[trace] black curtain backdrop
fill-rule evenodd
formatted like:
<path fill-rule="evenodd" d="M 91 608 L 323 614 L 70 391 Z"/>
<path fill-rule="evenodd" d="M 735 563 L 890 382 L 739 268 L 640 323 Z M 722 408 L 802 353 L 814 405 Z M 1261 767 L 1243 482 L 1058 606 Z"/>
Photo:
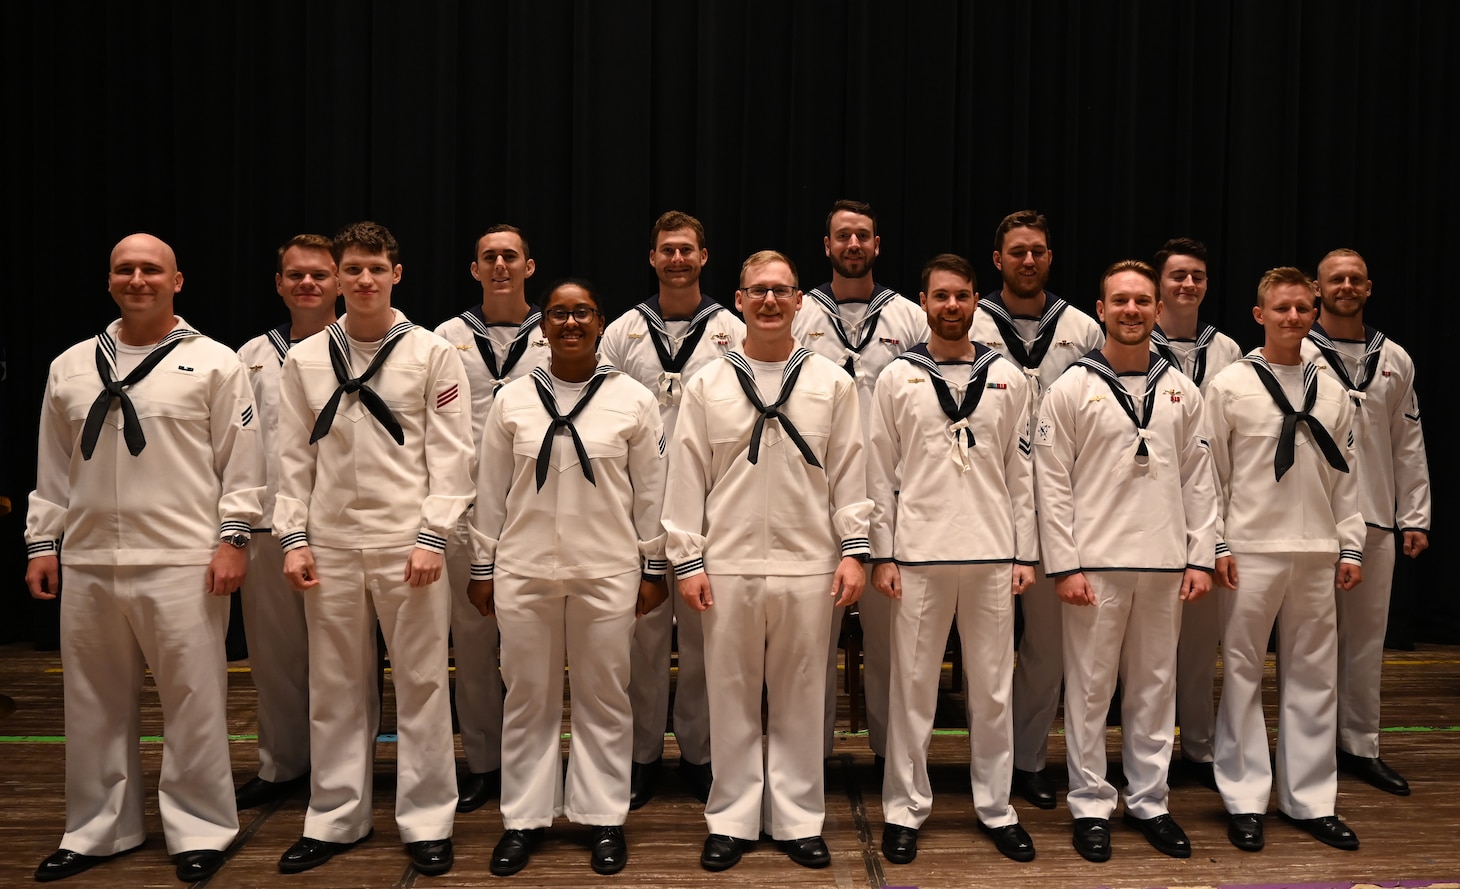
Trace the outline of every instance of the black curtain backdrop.
<path fill-rule="evenodd" d="M 18 510 L 0 521 L 0 638 L 55 639 L 56 606 L 32 603 L 22 589 L 24 495 L 33 484 L 36 418 L 48 361 L 116 316 L 103 284 L 109 248 L 127 232 L 150 230 L 175 245 L 186 281 L 178 312 L 210 335 L 236 346 L 284 317 L 271 280 L 276 245 L 301 230 L 328 234 L 362 217 L 386 223 L 402 242 L 404 274 L 396 305 L 429 327 L 481 298 L 467 270 L 477 234 L 500 220 L 523 227 L 539 268 L 529 293 L 567 273 L 595 280 L 617 313 L 653 290 L 646 233 L 658 213 L 675 207 L 699 216 L 708 230 L 708 292 L 728 302 L 744 255 L 771 246 L 795 257 L 808 288 L 829 276 L 820 241 L 827 207 L 838 197 L 866 199 L 877 209 L 883 246 L 875 277 L 915 297 L 922 261 L 943 250 L 970 256 L 986 289 L 998 281 L 989 259 L 993 227 L 1006 212 L 1033 206 L 1052 220 L 1053 291 L 1089 310 L 1100 271 L 1116 258 L 1148 258 L 1170 235 L 1196 236 L 1213 249 L 1207 316 L 1249 347 L 1260 334 L 1249 313 L 1261 271 L 1282 264 L 1313 269 L 1324 251 L 1346 245 L 1365 254 L 1375 283 L 1368 317 L 1416 357 L 1428 424 L 1437 521 L 1434 550 L 1399 575 L 1390 641 L 1460 640 L 1460 597 L 1442 575 L 1456 475 L 1442 455 L 1454 401 L 1442 383 L 1445 331 L 1456 328 L 1457 307 L 1443 280 L 1459 235 L 1460 173 L 1449 155 L 1460 140 L 1460 5 L 1450 2 L 1145 0 L 1031 3 L 505 0 L 109 3 L 95 8 L 35 1 L 7 9 L 5 184 L 18 290 L 6 302 L 0 336 L 11 348 L 3 399 L 5 479 Z"/>

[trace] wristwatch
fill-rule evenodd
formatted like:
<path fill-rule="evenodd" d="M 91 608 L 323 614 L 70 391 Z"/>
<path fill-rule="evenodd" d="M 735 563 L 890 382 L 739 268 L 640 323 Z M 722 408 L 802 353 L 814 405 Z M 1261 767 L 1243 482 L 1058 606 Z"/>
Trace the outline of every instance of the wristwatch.
<path fill-rule="evenodd" d="M 226 535 L 220 538 L 221 542 L 226 543 L 238 549 L 243 549 L 249 544 L 250 536 L 240 533 L 236 533 L 231 535 Z"/>

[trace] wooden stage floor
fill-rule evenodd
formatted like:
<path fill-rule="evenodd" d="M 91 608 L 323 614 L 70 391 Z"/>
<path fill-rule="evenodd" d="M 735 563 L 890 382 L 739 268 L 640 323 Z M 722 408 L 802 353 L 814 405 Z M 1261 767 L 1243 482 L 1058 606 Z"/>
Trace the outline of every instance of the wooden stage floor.
<path fill-rule="evenodd" d="M 1035 841 L 1039 857 L 1029 865 L 1006 861 L 976 829 L 968 783 L 961 698 L 946 694 L 931 754 L 936 809 L 922 831 L 919 858 L 909 866 L 890 865 L 877 853 L 881 830 L 880 792 L 865 734 L 839 734 L 834 758 L 828 761 L 826 838 L 833 855 L 832 867 L 817 872 L 793 865 L 768 842 L 760 842 L 737 868 L 711 875 L 697 865 L 705 830 L 700 805 L 680 788 L 674 775 L 672 737 L 659 796 L 628 818 L 630 860 L 624 873 L 600 878 L 588 869 L 587 829 L 559 820 L 524 872 L 500 884 L 527 887 L 883 887 L 1202 887 L 1228 885 L 1368 884 L 1460 885 L 1460 646 L 1423 646 L 1415 652 L 1386 652 L 1383 756 L 1413 785 L 1413 796 L 1399 799 L 1342 776 L 1337 810 L 1362 839 L 1359 852 L 1335 851 L 1269 816 L 1266 851 L 1255 855 L 1238 852 L 1225 839 L 1225 818 L 1219 797 L 1196 784 L 1173 781 L 1170 809 L 1191 837 L 1195 855 L 1186 861 L 1157 854 L 1134 830 L 1114 821 L 1112 861 L 1098 866 L 1081 860 L 1070 845 L 1070 816 L 1063 804 L 1063 743 L 1058 722 L 1049 753 L 1061 787 L 1061 806 L 1045 812 L 1015 800 L 1021 818 Z M 305 800 L 300 797 L 241 814 L 241 833 L 224 868 L 206 884 L 214 889 L 242 887 L 460 887 L 495 883 L 486 866 L 502 827 L 495 801 L 455 821 L 456 868 L 442 878 L 416 875 L 396 837 L 392 815 L 395 745 L 387 738 L 377 746 L 375 838 L 313 871 L 291 877 L 277 873 L 276 860 L 301 832 Z M 0 887 L 32 886 L 31 872 L 57 845 L 65 825 L 60 657 L 19 646 L 0 646 L 0 694 L 14 699 L 15 711 L 0 719 Z M 149 837 L 143 849 L 64 882 L 65 887 L 176 887 L 157 816 L 155 786 L 161 751 L 159 705 L 150 685 L 143 695 L 143 757 L 149 788 Z M 235 780 L 240 784 L 256 771 L 254 696 L 246 661 L 231 664 L 229 710 Z M 393 701 L 387 684 L 384 726 L 393 726 Z M 1118 751 L 1118 731 L 1110 731 L 1112 755 Z M 1269 708 L 1274 698 L 1269 662 Z"/>

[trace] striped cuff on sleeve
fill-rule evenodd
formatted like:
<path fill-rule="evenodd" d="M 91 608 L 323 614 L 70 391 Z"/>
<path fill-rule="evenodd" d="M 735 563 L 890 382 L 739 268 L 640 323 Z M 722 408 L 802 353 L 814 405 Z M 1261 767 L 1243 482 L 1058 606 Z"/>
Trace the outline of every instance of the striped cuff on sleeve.
<path fill-rule="evenodd" d="M 279 538 L 282 550 L 287 551 L 303 547 L 309 545 L 306 532 L 301 530 L 284 534 Z"/>
<path fill-rule="evenodd" d="M 58 539 L 27 542 L 27 558 L 30 559 L 39 557 L 59 554 L 61 549 L 61 540 Z"/>
<path fill-rule="evenodd" d="M 673 566 L 677 578 L 684 578 L 705 572 L 705 568 L 703 558 L 696 558 Z"/>
<path fill-rule="evenodd" d="M 841 543 L 841 554 L 843 557 L 850 556 L 855 556 L 861 554 L 870 555 L 870 542 L 868 538 L 864 537 L 852 537 L 844 539 Z"/>
<path fill-rule="evenodd" d="M 447 540 L 445 537 L 426 530 L 419 530 L 416 542 L 416 547 L 438 553 L 444 554 L 446 548 Z"/>
<path fill-rule="evenodd" d="M 470 579 L 474 581 L 481 581 L 494 580 L 494 563 L 480 564 L 482 563 L 473 563 L 470 567 Z"/>

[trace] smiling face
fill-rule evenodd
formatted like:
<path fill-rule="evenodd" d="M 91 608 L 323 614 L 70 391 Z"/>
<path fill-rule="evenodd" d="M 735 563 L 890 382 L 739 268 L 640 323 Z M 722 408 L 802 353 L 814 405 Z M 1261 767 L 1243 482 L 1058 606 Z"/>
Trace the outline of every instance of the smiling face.
<path fill-rule="evenodd" d="M 172 317 L 174 297 L 182 288 L 183 276 L 178 270 L 174 253 L 166 243 L 151 235 L 135 234 L 123 239 L 114 248 L 110 257 L 109 290 L 125 319 L 145 323 Z"/>
<path fill-rule="evenodd" d="M 778 259 L 745 267 L 742 272 L 741 288 L 736 291 L 736 308 L 744 316 L 747 326 L 747 336 L 756 338 L 759 342 L 772 342 L 790 337 L 792 321 L 802 302 L 802 293 L 798 288 L 795 274 L 787 264 Z"/>
<path fill-rule="evenodd" d="M 657 235 L 655 246 L 649 257 L 650 264 L 654 269 L 662 287 L 673 289 L 682 289 L 697 285 L 702 268 L 708 257 L 707 250 L 699 243 L 697 233 L 688 227 L 672 231 L 662 231 Z"/>
<path fill-rule="evenodd" d="M 875 234 L 875 224 L 870 217 L 850 210 L 839 210 L 831 216 L 828 235 L 824 237 L 824 249 L 836 273 L 845 278 L 859 278 L 870 274 L 880 249 L 880 237 Z"/>
<path fill-rule="evenodd" d="M 1360 256 L 1353 254 L 1334 254 L 1324 259 L 1319 265 L 1316 284 L 1324 315 L 1348 318 L 1361 317 L 1373 285 L 1368 276 L 1366 263 Z"/>
<path fill-rule="evenodd" d="M 550 293 L 543 306 L 541 328 L 547 340 L 554 362 L 564 364 L 583 361 L 592 361 L 604 326 L 604 320 L 599 306 L 591 293 L 578 284 L 566 283 L 558 286 Z"/>
<path fill-rule="evenodd" d="M 934 269 L 928 276 L 927 290 L 920 294 L 920 303 L 925 311 L 932 336 L 950 342 L 966 342 L 974 317 L 978 298 L 973 285 L 967 278 L 950 270 Z"/>
<path fill-rule="evenodd" d="M 1266 348 L 1277 348 L 1294 353 L 1300 348 L 1316 317 L 1314 294 L 1310 288 L 1300 283 L 1276 283 L 1269 288 L 1258 306 L 1254 306 L 1254 318 L 1264 327 Z"/>
<path fill-rule="evenodd" d="M 477 246 L 477 258 L 471 265 L 471 275 L 482 284 L 484 298 L 506 298 L 516 301 L 525 301 L 525 282 L 535 271 L 535 262 L 528 257 L 521 236 L 514 232 L 499 231 L 485 235 L 479 239 Z"/>
<path fill-rule="evenodd" d="M 287 249 L 281 259 L 282 272 L 276 274 L 276 290 L 283 299 L 292 315 L 299 313 L 310 313 L 333 309 L 340 287 L 336 266 L 328 249 L 305 247 L 296 245 Z"/>
<path fill-rule="evenodd" d="M 1173 306 L 1173 310 L 1197 310 L 1208 290 L 1207 267 L 1206 262 L 1198 257 L 1180 254 L 1171 254 L 1166 260 L 1161 273 L 1161 297 L 1163 303 Z"/>
<path fill-rule="evenodd" d="M 1102 299 L 1097 304 L 1097 312 L 1105 327 L 1108 339 L 1124 346 L 1139 346 L 1148 342 L 1152 331 L 1160 316 L 1161 305 L 1157 298 L 1155 283 L 1143 274 L 1133 271 L 1122 271 L 1111 275 L 1102 283 Z"/>
<path fill-rule="evenodd" d="M 1037 228 L 1022 226 L 1011 229 L 1004 235 L 1002 247 L 993 253 L 993 263 L 1002 275 L 1004 289 L 1013 296 L 1020 298 L 1035 298 L 1042 294 L 1048 281 L 1052 259 L 1052 252 L 1049 248 L 1047 235 Z"/>

